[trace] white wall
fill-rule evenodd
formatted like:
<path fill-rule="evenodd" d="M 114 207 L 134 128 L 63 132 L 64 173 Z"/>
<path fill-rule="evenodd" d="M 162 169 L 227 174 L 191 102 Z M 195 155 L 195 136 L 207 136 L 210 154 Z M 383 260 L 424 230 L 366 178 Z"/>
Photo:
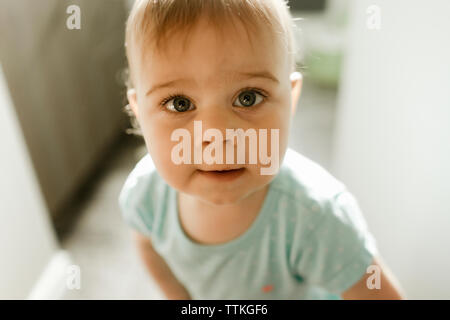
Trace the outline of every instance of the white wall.
<path fill-rule="evenodd" d="M 16 117 L 0 65 L 0 186 L 0 299 L 22 299 L 26 298 L 37 281 L 53 254 L 57 249 L 55 237 L 50 225 L 48 214 L 44 205 L 34 173 Z"/>
<path fill-rule="evenodd" d="M 354 0 L 351 6 L 352 12 L 347 57 L 344 67 L 338 106 L 333 171 L 357 196 L 370 226 L 377 239 L 381 253 L 399 279 L 409 298 L 450 298 L 450 90 L 450 0 L 423 1 L 419 0 Z M 381 10 L 381 31 L 369 30 L 366 26 L 366 10 L 369 5 L 378 5 Z"/>

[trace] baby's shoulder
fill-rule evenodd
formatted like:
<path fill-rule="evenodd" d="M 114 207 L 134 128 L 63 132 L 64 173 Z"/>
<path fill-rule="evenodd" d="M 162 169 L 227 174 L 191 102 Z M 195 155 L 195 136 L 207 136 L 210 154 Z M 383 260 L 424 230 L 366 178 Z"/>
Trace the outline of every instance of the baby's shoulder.
<path fill-rule="evenodd" d="M 273 198 L 277 199 L 277 217 L 287 229 L 287 233 L 291 235 L 290 240 L 307 245 L 313 242 L 332 242 L 345 235 L 350 243 L 357 243 L 368 234 L 368 228 L 363 214 L 356 199 L 343 183 L 333 176 L 325 169 L 313 161 L 289 148 L 281 167 L 273 188 L 277 194 Z"/>
<path fill-rule="evenodd" d="M 123 186 L 122 192 L 129 196 L 132 195 L 126 193 L 132 190 L 134 194 L 138 197 L 147 195 L 148 197 L 148 192 L 160 186 L 163 182 L 157 171 L 153 162 L 149 154 L 145 154 L 137 163 L 127 177 Z"/>
<path fill-rule="evenodd" d="M 147 229 L 151 227 L 155 216 L 161 204 L 159 200 L 165 197 L 161 195 L 167 192 L 167 185 L 158 173 L 152 160 L 149 154 L 145 154 L 137 163 L 127 177 L 119 194 L 119 204 L 125 220 L 130 221 L 141 219 L 146 222 Z"/>
<path fill-rule="evenodd" d="M 358 280 L 372 262 L 377 250 L 376 240 L 369 230 L 367 224 L 356 200 L 343 183 L 318 164 L 293 150 L 289 150 L 285 157 L 275 184 L 277 193 L 276 199 L 278 208 L 274 213 L 271 225 L 273 232 L 283 232 L 282 240 L 285 245 L 289 263 L 295 274 L 311 283 L 337 294 L 348 288 Z"/>
<path fill-rule="evenodd" d="M 319 218 L 329 211 L 330 202 L 334 200 L 336 196 L 346 190 L 346 186 L 323 167 L 317 163 L 292 149 L 287 150 L 274 185 L 275 192 L 278 193 L 278 199 L 280 207 L 289 213 L 298 215 L 314 213 L 314 218 Z"/>
<path fill-rule="evenodd" d="M 280 190 L 294 198 L 305 197 L 309 197 L 317 200 L 329 198 L 344 190 L 346 186 L 328 171 L 320 165 L 312 160 L 290 148 L 288 148 L 280 169 L 277 186 Z"/>

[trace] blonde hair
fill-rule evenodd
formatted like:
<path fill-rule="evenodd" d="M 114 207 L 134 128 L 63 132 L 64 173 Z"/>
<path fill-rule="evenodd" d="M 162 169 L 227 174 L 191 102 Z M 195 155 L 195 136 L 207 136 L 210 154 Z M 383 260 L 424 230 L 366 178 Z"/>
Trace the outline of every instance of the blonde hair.
<path fill-rule="evenodd" d="M 140 47 L 141 60 L 150 43 L 157 50 L 164 50 L 169 35 L 176 31 L 184 31 L 188 36 L 190 29 L 194 27 L 199 18 L 204 15 L 214 27 L 223 34 L 225 27 L 234 26 L 234 18 L 238 19 L 244 26 L 250 41 L 251 41 L 250 33 L 257 35 L 263 26 L 268 26 L 276 35 L 280 37 L 288 53 L 291 72 L 296 71 L 297 67 L 295 58 L 298 50 L 295 34 L 296 26 L 289 10 L 288 0 L 136 0 L 128 18 L 126 26 L 125 40 L 126 54 L 129 67 L 127 74 L 126 84 L 128 89 L 133 88 L 131 61 L 131 52 L 134 47 Z M 126 105 L 125 109 L 131 119 L 134 130 L 128 130 L 128 132 L 141 135 L 138 124 L 129 107 Z"/>

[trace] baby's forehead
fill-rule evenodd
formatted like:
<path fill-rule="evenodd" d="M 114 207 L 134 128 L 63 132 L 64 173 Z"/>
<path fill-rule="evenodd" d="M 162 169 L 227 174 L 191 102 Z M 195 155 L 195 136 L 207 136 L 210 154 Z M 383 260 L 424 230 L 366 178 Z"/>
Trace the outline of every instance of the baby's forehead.
<path fill-rule="evenodd" d="M 141 69 L 145 75 L 150 75 L 154 78 L 166 78 L 173 74 L 193 73 L 204 74 L 214 72 L 215 76 L 232 77 L 241 71 L 260 70 L 266 70 L 276 74 L 282 62 L 286 61 L 287 54 L 281 42 L 274 39 L 274 35 L 264 31 L 252 33 L 247 30 L 241 24 L 234 27 L 221 28 L 201 21 L 187 33 L 180 30 L 169 35 L 164 40 L 158 48 L 154 43 L 148 43 L 145 47 L 140 45 L 140 50 L 135 57 L 141 56 Z"/>

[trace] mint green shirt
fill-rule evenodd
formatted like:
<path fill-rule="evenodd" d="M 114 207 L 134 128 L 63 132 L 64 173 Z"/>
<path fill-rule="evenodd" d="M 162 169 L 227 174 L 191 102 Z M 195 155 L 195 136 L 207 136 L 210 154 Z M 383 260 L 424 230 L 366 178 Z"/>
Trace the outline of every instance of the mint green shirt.
<path fill-rule="evenodd" d="M 157 172 L 149 155 L 143 157 L 129 175 L 119 196 L 119 203 L 123 217 L 127 224 L 151 240 L 155 249 L 165 260 L 177 278 L 195 299 L 341 299 L 340 294 L 358 281 L 366 272 L 377 252 L 376 241 L 370 232 L 356 200 L 346 187 L 315 162 L 289 148 L 277 175 L 272 181 L 259 214 L 248 229 L 237 238 L 219 245 L 207 245 L 194 242 L 185 233 L 180 224 L 177 208 L 177 191 L 168 185 Z"/>

